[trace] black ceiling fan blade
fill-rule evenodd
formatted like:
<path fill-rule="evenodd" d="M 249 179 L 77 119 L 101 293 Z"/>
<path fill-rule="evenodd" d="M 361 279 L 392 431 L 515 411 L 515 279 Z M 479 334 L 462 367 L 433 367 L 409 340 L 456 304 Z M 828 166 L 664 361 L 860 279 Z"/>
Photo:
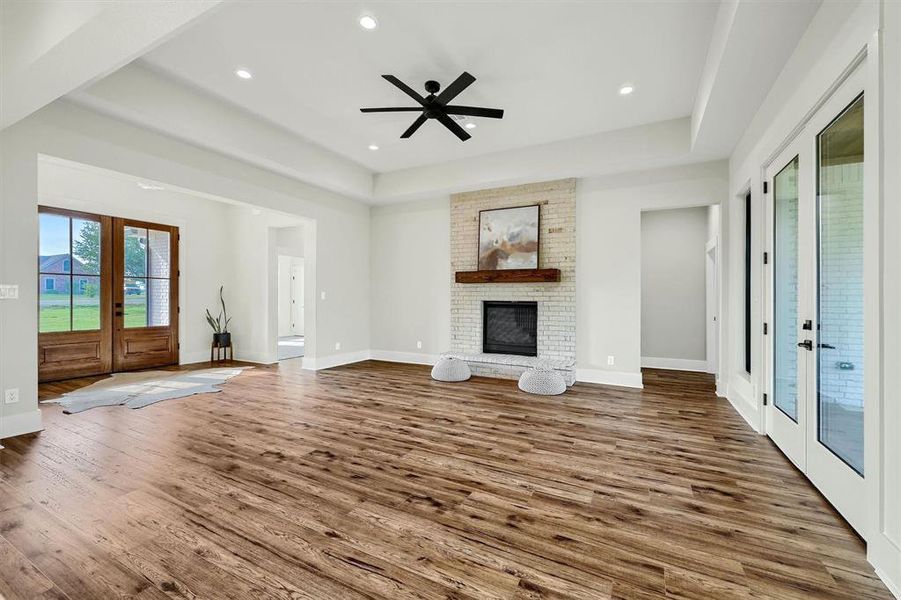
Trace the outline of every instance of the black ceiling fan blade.
<path fill-rule="evenodd" d="M 360 111 L 364 113 L 394 112 L 413 112 L 418 111 L 420 112 L 424 109 L 421 107 L 383 107 L 379 108 L 361 108 Z"/>
<path fill-rule="evenodd" d="M 392 75 L 382 75 L 382 77 L 397 87 L 420 104 L 425 106 L 425 99 L 414 90 L 394 76 Z"/>
<path fill-rule="evenodd" d="M 446 88 L 436 97 L 436 101 L 441 104 L 445 105 L 458 95 L 476 80 L 476 78 L 467 72 L 463 72 L 457 79 Z"/>
<path fill-rule="evenodd" d="M 447 114 L 469 116 L 492 118 L 499 119 L 503 118 L 504 112 L 502 109 L 476 107 L 462 106 L 447 106 L 443 109 Z"/>
<path fill-rule="evenodd" d="M 458 137 L 463 141 L 469 140 L 471 136 L 456 122 L 451 117 L 444 113 L 440 113 L 436 118 Z"/>
<path fill-rule="evenodd" d="M 463 74 L 456 78 L 453 83 L 446 87 L 435 99 L 439 104 L 446 104 L 455 98 L 464 90 L 470 86 L 477 79 L 465 71 L 463 71 Z"/>
<path fill-rule="evenodd" d="M 423 114 L 415 120 L 411 126 L 399 137 L 404 138 L 408 138 L 412 136 L 418 128 L 429 119 Z"/>

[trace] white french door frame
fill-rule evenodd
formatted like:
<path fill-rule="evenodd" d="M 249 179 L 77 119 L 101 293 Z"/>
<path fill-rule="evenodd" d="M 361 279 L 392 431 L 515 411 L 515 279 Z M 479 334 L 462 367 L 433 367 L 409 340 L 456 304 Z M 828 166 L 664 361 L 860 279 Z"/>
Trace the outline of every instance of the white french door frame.
<path fill-rule="evenodd" d="M 806 350 L 796 345 L 806 333 L 811 340 L 813 335 L 802 328 L 809 312 L 800 308 L 810 306 L 812 287 L 809 269 L 802 267 L 811 263 L 810 228 L 802 225 L 812 217 L 810 197 L 814 190 L 815 183 L 811 178 L 810 156 L 806 151 L 807 127 L 774 159 L 765 175 L 769 188 L 764 197 L 766 242 L 764 247 L 769 259 L 764 271 L 764 318 L 768 331 L 763 340 L 766 381 L 764 388 L 769 400 L 764 409 L 765 431 L 777 444 L 783 452 L 800 470 L 805 471 L 807 466 L 807 449 L 806 430 L 809 422 L 809 363 Z M 798 310 L 792 328 L 792 347 L 796 357 L 796 406 L 794 418 L 778 407 L 775 386 L 775 340 L 785 325 L 776 322 L 775 295 L 776 267 L 784 260 L 775 247 L 776 197 L 775 178 L 796 159 L 798 160 L 797 183 L 798 224 L 796 231 L 798 274 L 796 281 Z"/>
<path fill-rule="evenodd" d="M 865 480 L 843 463 L 844 470 L 831 468 L 842 461 L 818 441 L 817 431 L 816 370 L 814 352 L 810 353 L 811 376 L 806 378 L 807 402 L 802 411 L 809 425 L 805 430 L 803 459 L 790 458 L 865 540 L 881 527 L 875 506 L 882 488 L 882 462 L 878 452 L 883 434 L 881 427 L 881 297 L 881 194 L 879 178 L 881 167 L 881 122 L 878 56 L 878 37 L 874 36 L 786 139 L 761 166 L 761 180 L 772 186 L 772 176 L 785 166 L 784 160 L 793 149 L 798 150 L 799 162 L 804 154 L 815 161 L 817 135 L 861 93 L 865 93 L 864 110 L 864 264 L 863 268 L 864 320 L 864 461 Z M 763 357 L 760 385 L 769 398 L 773 399 L 773 335 L 762 337 L 761 350 Z M 763 321 L 773 326 L 773 260 L 761 271 Z M 816 306 L 816 226 L 808 228 L 815 238 L 807 242 L 798 241 L 811 249 L 801 258 L 814 277 L 807 286 L 812 297 L 801 301 L 811 308 Z M 765 199 L 761 236 L 765 251 L 773 256 L 773 190 L 769 189 Z M 761 406 L 761 430 L 770 436 L 778 428 L 773 419 L 775 409 L 771 400 L 767 406 Z M 799 167 L 799 185 L 807 171 L 808 185 L 813 185 L 810 204 L 816 212 L 815 164 L 805 169 Z M 816 315 L 814 310 L 810 316 L 798 315 L 800 322 L 809 317 L 814 322 L 811 334 L 817 333 Z M 814 336 L 809 338 L 815 344 L 819 341 Z"/>

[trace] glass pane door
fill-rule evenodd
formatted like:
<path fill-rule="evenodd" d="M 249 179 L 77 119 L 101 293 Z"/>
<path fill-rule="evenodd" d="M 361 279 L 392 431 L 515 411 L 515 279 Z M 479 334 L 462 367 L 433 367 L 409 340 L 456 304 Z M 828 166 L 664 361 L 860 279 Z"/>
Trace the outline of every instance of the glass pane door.
<path fill-rule="evenodd" d="M 114 308 L 115 326 L 113 363 L 116 370 L 147 368 L 177 363 L 179 358 L 178 341 L 178 228 L 167 225 L 117 218 L 112 221 L 115 238 L 114 249 Z"/>
<path fill-rule="evenodd" d="M 124 328 L 134 328 L 168 326 L 170 318 L 170 279 L 171 275 L 170 254 L 170 232 L 143 227 L 126 226 L 124 229 L 123 244 L 124 277 L 123 281 L 124 301 Z"/>
<path fill-rule="evenodd" d="M 59 212 L 43 212 L 39 214 L 39 333 L 81 331 L 96 331 L 101 329 L 101 225 L 99 217 L 95 219 Z"/>
<path fill-rule="evenodd" d="M 110 372 L 112 362 L 111 345 L 111 242 L 110 221 L 109 217 L 40 205 L 38 215 L 39 226 L 38 289 L 38 377 L 41 382 Z"/>
<path fill-rule="evenodd" d="M 817 136 L 817 260 L 818 282 L 817 293 L 818 337 L 817 384 L 818 440 L 862 476 L 864 468 L 864 401 L 863 242 L 864 193 L 863 184 L 864 147 L 864 113 L 863 96 L 859 97 Z"/>
<path fill-rule="evenodd" d="M 796 345 L 798 336 L 799 264 L 798 227 L 799 204 L 798 183 L 798 158 L 796 155 L 774 178 L 774 268 L 773 293 L 774 299 L 773 346 L 773 404 L 794 422 L 798 423 L 798 349 Z"/>
<path fill-rule="evenodd" d="M 864 254 L 879 251 L 870 231 L 878 231 L 875 216 L 879 209 L 866 187 L 865 148 L 875 140 L 865 140 L 865 120 L 870 121 L 864 90 L 867 70 L 861 65 L 827 98 L 766 171 L 773 195 L 767 199 L 772 215 L 772 237 L 768 240 L 773 257 L 766 276 L 770 291 L 767 312 L 773 328 L 767 344 L 768 386 L 774 400 L 764 407 L 767 434 L 865 540 L 870 523 L 863 492 L 865 458 L 865 358 L 871 346 L 865 343 L 865 330 L 873 326 L 865 294 L 875 282 L 864 271 Z"/>

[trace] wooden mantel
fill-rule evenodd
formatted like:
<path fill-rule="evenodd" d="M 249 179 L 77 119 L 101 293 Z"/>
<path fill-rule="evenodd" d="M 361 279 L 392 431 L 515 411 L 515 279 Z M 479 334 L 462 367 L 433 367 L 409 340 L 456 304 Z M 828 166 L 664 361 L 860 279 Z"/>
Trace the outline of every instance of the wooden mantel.
<path fill-rule="evenodd" d="M 455 273 L 455 283 L 530 283 L 559 282 L 561 277 L 561 269 L 551 268 L 549 269 L 519 269 L 497 270 L 461 271 Z"/>

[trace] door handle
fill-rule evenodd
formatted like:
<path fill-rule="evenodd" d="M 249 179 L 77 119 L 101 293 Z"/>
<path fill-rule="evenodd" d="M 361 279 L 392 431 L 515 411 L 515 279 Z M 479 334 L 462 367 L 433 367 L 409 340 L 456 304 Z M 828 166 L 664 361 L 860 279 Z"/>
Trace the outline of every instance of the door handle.
<path fill-rule="evenodd" d="M 820 343 L 819 345 L 818 343 L 818 347 L 826 349 L 835 349 L 835 346 L 830 344 Z"/>
<path fill-rule="evenodd" d="M 809 351 L 813 351 L 813 342 L 810 340 L 804 340 L 803 342 L 799 342 L 797 345 L 798 347 L 802 347 Z"/>

